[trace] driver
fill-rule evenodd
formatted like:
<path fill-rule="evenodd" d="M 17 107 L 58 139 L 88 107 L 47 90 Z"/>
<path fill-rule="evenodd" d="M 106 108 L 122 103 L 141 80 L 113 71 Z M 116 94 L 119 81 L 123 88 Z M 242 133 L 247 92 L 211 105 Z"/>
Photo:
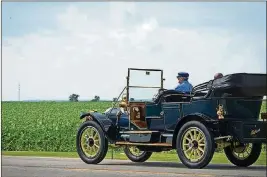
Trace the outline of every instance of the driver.
<path fill-rule="evenodd" d="M 177 76 L 178 81 L 179 85 L 175 88 L 176 91 L 183 92 L 191 92 L 193 87 L 191 84 L 191 83 L 188 82 L 189 74 L 185 72 L 179 72 Z"/>

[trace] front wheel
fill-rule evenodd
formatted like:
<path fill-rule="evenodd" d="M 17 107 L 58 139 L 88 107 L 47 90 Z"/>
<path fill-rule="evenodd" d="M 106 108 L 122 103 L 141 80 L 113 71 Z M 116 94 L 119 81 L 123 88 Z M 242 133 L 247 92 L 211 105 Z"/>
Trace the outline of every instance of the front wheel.
<path fill-rule="evenodd" d="M 152 152 L 142 151 L 140 151 L 137 147 L 133 146 L 127 146 L 124 148 L 124 152 L 125 154 L 128 158 L 129 159 L 134 162 L 144 162 L 150 158 L 152 154 Z"/>
<path fill-rule="evenodd" d="M 213 140 L 213 136 L 212 135 L 206 126 L 202 123 L 198 121 L 189 121 L 182 126 L 179 131 L 177 137 L 176 145 L 177 149 L 177 153 L 182 163 L 189 168 L 196 168 L 198 169 L 203 168 L 207 165 L 208 165 L 212 158 L 215 150 L 215 144 Z"/>
<path fill-rule="evenodd" d="M 103 130 L 102 129 L 99 124 L 93 121 L 85 121 L 80 127 L 78 131 L 76 139 L 76 143 L 77 151 L 79 156 L 85 163 L 90 164 L 96 164 L 101 162 L 105 157 L 107 153 L 108 149 L 108 141 L 104 134 Z"/>
<path fill-rule="evenodd" d="M 256 162 L 259 157 L 261 152 L 262 144 L 260 143 L 250 143 L 248 144 L 241 144 L 236 146 L 235 147 L 233 143 L 232 145 L 225 148 L 224 151 L 229 161 L 235 165 L 241 167 L 246 167 L 251 165 Z"/>

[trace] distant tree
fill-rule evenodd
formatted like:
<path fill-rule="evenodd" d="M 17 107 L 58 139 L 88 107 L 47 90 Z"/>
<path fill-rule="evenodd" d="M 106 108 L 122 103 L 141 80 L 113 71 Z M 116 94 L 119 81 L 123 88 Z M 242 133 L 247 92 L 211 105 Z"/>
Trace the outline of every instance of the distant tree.
<path fill-rule="evenodd" d="M 78 102 L 78 99 L 79 95 L 77 94 L 71 94 L 69 97 L 69 101 L 76 102 Z"/>
<path fill-rule="evenodd" d="M 130 98 L 130 101 L 134 101 L 134 98 Z"/>
<path fill-rule="evenodd" d="M 91 100 L 93 101 L 99 101 L 100 99 L 100 97 L 96 95 L 94 98 L 94 99 Z"/>
<path fill-rule="evenodd" d="M 117 98 L 113 98 L 113 102 L 116 102 Z"/>

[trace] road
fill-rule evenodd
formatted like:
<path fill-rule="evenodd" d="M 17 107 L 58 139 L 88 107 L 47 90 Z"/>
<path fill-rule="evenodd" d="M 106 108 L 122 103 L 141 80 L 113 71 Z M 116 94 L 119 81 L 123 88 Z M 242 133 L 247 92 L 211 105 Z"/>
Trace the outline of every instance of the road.
<path fill-rule="evenodd" d="M 90 165 L 86 164 L 77 158 L 61 158 L 27 157 L 22 157 L 2 156 L 2 176 L 5 177 L 76 177 L 123 177 L 127 176 L 134 177 L 171 177 L 175 176 L 188 177 L 228 177 L 232 176 L 237 177 L 262 177 L 266 176 L 266 166 L 253 166 L 246 168 L 238 168 L 232 165 L 227 165 L 209 164 L 206 168 L 198 170 L 185 168 L 182 164 L 178 163 L 160 162 L 155 162 L 135 163 L 123 160 L 111 160 L 105 159 L 100 164 L 94 165 Z"/>

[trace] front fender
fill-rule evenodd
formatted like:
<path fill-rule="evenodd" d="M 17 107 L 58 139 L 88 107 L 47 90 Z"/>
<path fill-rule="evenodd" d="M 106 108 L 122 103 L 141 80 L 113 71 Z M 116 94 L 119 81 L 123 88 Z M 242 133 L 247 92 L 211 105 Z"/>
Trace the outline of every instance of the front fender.
<path fill-rule="evenodd" d="M 116 136 L 116 129 L 117 129 L 115 125 L 113 124 L 112 120 L 111 120 L 104 114 L 96 112 L 88 112 L 84 113 L 84 112 L 80 114 L 80 119 L 86 118 L 86 121 L 94 121 L 98 123 L 101 127 L 106 137 L 110 140 L 115 140 Z"/>

